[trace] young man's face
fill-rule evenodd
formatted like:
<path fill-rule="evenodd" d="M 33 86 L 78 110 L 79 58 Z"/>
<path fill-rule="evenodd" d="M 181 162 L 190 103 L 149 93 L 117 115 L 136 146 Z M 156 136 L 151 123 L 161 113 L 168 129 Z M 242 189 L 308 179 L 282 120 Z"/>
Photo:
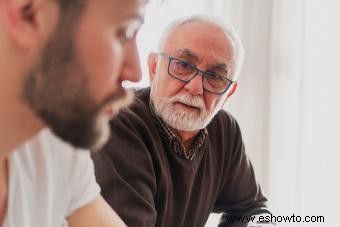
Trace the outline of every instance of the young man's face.
<path fill-rule="evenodd" d="M 136 81 L 140 79 L 140 71 L 135 35 L 143 21 L 144 0 L 87 0 L 79 13 L 73 9 L 60 13 L 59 25 L 43 51 L 40 63 L 29 74 L 24 84 L 23 94 L 24 98 L 34 110 L 58 136 L 78 147 L 95 149 L 100 147 L 107 139 L 109 132 L 108 121 L 119 109 L 122 105 L 126 105 L 128 97 L 127 93 L 122 87 L 121 83 L 125 80 Z"/>

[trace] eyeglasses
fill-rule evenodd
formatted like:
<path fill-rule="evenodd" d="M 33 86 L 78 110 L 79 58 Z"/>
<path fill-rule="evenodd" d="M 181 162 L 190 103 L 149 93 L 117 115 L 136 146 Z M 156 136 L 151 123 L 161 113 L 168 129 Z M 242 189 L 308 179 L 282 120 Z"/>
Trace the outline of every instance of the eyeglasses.
<path fill-rule="evenodd" d="M 202 79 L 203 89 L 209 92 L 220 95 L 225 93 L 228 89 L 234 82 L 226 77 L 228 73 L 225 69 L 221 70 L 222 69 L 215 69 L 218 71 L 203 71 L 194 66 L 186 61 L 182 60 L 169 56 L 164 53 L 160 53 L 160 56 L 166 57 L 169 61 L 168 66 L 168 74 L 175 79 L 176 79 L 185 83 L 189 83 L 193 79 L 199 74 L 202 74 Z"/>

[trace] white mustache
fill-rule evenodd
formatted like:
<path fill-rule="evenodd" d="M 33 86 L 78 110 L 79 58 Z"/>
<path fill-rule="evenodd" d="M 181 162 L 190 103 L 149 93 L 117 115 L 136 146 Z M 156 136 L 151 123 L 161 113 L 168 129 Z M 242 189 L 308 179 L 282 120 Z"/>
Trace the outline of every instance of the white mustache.
<path fill-rule="evenodd" d="M 195 96 L 187 94 L 180 94 L 175 96 L 169 99 L 171 103 L 178 102 L 182 103 L 189 106 L 192 106 L 201 110 L 205 110 L 205 104 L 202 97 L 198 96 Z"/>

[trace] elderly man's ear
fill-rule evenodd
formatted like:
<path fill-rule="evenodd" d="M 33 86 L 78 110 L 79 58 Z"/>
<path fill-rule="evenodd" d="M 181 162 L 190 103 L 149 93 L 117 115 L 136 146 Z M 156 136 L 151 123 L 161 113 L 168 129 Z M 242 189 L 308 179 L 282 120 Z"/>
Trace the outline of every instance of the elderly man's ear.
<path fill-rule="evenodd" d="M 57 1 L 41 0 L 0 0 L 0 14 L 3 18 L 4 23 L 3 26 L 10 42 L 18 48 L 26 50 L 33 48 L 40 45 L 44 45 L 45 41 L 48 40 L 52 33 L 55 29 L 58 21 L 58 5 Z"/>
<path fill-rule="evenodd" d="M 237 81 L 234 81 L 234 82 L 231 87 L 229 91 L 227 91 L 227 95 L 224 100 L 223 102 L 223 106 L 229 98 L 234 94 L 236 90 L 238 85 Z"/>
<path fill-rule="evenodd" d="M 154 78 L 155 75 L 158 62 L 158 54 L 154 52 L 151 52 L 148 56 L 148 64 L 149 74 L 149 78 L 150 82 L 152 82 Z"/>
<path fill-rule="evenodd" d="M 230 92 L 229 90 L 228 93 L 227 98 L 228 98 L 234 94 L 236 90 L 238 85 L 237 81 L 235 81 L 232 85 L 231 90 L 230 88 Z"/>

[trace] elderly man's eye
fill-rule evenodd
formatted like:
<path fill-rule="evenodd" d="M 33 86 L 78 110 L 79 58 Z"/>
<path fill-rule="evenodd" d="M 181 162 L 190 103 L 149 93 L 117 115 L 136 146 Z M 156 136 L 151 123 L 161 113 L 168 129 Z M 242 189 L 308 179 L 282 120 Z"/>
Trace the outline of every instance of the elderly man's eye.
<path fill-rule="evenodd" d="M 208 71 L 204 74 L 212 78 L 217 79 L 221 79 L 221 78 L 217 73 Z"/>
<path fill-rule="evenodd" d="M 184 68 L 188 68 L 192 66 L 188 63 L 183 61 L 180 61 L 177 63 L 179 67 Z"/>

